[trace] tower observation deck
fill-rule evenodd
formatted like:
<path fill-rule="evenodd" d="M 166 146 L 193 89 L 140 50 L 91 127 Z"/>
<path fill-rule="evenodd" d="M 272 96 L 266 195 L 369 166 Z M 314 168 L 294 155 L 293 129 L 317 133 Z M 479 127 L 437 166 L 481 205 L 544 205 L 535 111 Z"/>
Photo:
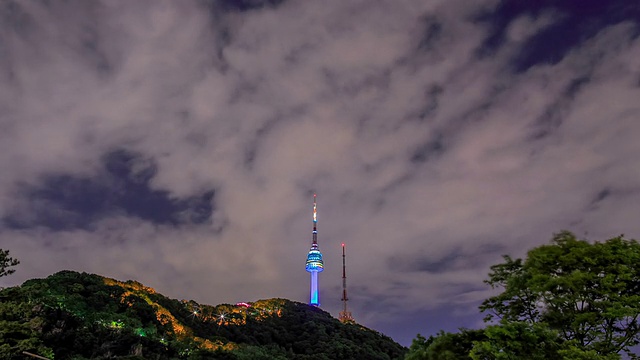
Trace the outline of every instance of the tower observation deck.
<path fill-rule="evenodd" d="M 324 271 L 324 265 L 321 252 L 319 250 L 317 240 L 317 209 L 316 194 L 314 194 L 313 211 L 313 221 L 312 244 L 307 256 L 306 265 L 306 271 L 310 273 L 311 277 L 310 300 L 309 304 L 313 306 L 319 306 L 318 273 Z"/>

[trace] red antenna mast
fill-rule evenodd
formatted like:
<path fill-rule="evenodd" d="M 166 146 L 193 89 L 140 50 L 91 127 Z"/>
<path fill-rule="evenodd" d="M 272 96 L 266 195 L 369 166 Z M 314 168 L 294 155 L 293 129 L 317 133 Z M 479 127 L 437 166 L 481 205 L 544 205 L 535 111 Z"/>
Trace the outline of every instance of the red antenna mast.
<path fill-rule="evenodd" d="M 355 322 L 351 312 L 348 311 L 347 306 L 348 299 L 347 295 L 346 274 L 346 262 L 345 245 L 343 242 L 342 245 L 343 270 L 342 280 L 343 278 L 343 296 L 342 294 L 343 310 L 339 314 L 339 320 L 343 323 L 351 323 Z"/>

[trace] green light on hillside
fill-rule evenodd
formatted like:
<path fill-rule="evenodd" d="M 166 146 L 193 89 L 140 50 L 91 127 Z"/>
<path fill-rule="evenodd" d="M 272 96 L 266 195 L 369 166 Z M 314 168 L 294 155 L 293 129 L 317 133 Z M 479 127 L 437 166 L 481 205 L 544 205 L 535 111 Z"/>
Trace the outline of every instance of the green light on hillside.
<path fill-rule="evenodd" d="M 113 320 L 115 321 L 111 321 L 109 325 L 110 328 L 115 328 L 120 329 L 124 327 L 124 323 L 122 321 L 118 320 Z"/>

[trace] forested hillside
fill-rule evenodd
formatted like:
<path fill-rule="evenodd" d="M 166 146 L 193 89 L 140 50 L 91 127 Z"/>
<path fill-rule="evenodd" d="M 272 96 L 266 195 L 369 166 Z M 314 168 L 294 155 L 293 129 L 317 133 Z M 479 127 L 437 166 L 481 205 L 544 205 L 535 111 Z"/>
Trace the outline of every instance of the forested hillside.
<path fill-rule="evenodd" d="M 29 280 L 22 285 L 0 291 L 0 359 L 24 359 L 23 350 L 53 359 L 96 359 L 101 358 L 162 359 L 401 359 L 407 350 L 388 337 L 356 324 L 343 324 L 321 309 L 284 299 L 272 299 L 234 305 L 228 304 L 213 306 L 171 299 L 135 281 L 122 282 L 92 274 L 63 271 L 45 278 Z"/>

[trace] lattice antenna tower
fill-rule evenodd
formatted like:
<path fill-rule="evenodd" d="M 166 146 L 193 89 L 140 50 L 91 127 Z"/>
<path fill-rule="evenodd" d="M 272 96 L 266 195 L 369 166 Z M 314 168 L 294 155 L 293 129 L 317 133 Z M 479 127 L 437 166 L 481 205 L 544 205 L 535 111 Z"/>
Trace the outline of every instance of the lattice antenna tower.
<path fill-rule="evenodd" d="M 351 323 L 355 321 L 352 315 L 348 310 L 347 304 L 348 300 L 347 294 L 346 273 L 346 260 L 345 245 L 346 244 L 342 243 L 342 261 L 343 269 L 342 276 L 343 290 L 342 299 L 343 305 L 343 310 L 339 314 L 339 320 L 343 323 Z"/>

